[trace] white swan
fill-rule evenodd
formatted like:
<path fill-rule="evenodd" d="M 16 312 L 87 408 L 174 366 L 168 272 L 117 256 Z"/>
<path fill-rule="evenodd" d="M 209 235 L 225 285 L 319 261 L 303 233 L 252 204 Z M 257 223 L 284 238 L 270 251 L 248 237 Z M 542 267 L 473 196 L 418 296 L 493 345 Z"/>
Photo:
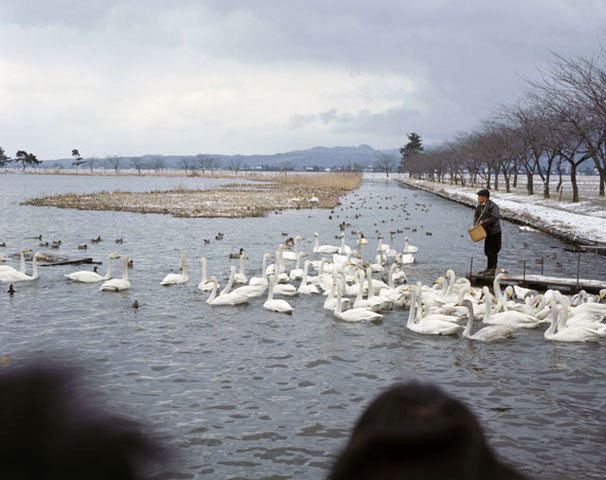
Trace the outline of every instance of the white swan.
<path fill-rule="evenodd" d="M 462 328 L 460 325 L 442 320 L 439 320 L 424 318 L 420 309 L 420 297 L 418 296 L 420 289 L 417 285 L 417 287 L 411 287 L 412 297 L 410 309 L 406 327 L 410 330 L 420 334 L 441 335 L 456 335 Z M 419 321 L 417 321 L 417 317 L 421 317 Z"/>
<path fill-rule="evenodd" d="M 110 253 L 107 258 L 107 266 L 106 273 L 103 277 L 96 272 L 92 271 L 80 271 L 64 275 L 66 277 L 71 280 L 86 283 L 95 283 L 101 281 L 110 280 L 112 273 L 112 259 L 120 258 L 120 256 L 114 253 Z"/>
<path fill-rule="evenodd" d="M 362 232 L 363 231 L 358 231 L 357 245 L 359 247 L 363 246 L 368 244 L 368 241 L 364 236 Z"/>
<path fill-rule="evenodd" d="M 208 280 L 207 273 L 207 261 L 206 257 L 201 257 L 200 260 L 202 271 L 202 275 L 201 280 L 198 285 L 198 290 L 204 292 L 211 291 L 213 287 L 212 283 L 207 281 Z"/>
<path fill-rule="evenodd" d="M 213 284 L 213 288 L 209 297 L 205 302 L 214 306 L 234 306 L 244 304 L 249 302 L 250 298 L 246 295 L 242 293 L 236 292 L 225 293 L 231 286 L 231 279 L 227 287 L 223 290 L 219 296 L 216 296 L 218 285 L 217 279 L 213 275 L 206 281 Z"/>
<path fill-rule="evenodd" d="M 557 329 L 561 313 L 558 306 L 552 304 L 551 325 L 544 333 L 544 339 L 551 341 L 574 342 L 597 342 L 601 336 L 598 333 L 586 328 L 571 328 Z"/>
<path fill-rule="evenodd" d="M 410 254 L 417 253 L 418 251 L 418 247 L 410 245 L 409 244 L 409 238 L 406 236 L 404 239 L 404 247 L 402 251 L 403 254 Z"/>
<path fill-rule="evenodd" d="M 352 253 L 352 248 L 345 244 L 345 233 L 341 232 L 340 236 L 341 240 L 341 245 L 338 250 L 337 253 L 343 255 L 347 255 L 351 253 Z"/>
<path fill-rule="evenodd" d="M 248 279 L 244 272 L 244 263 L 246 256 L 245 252 L 240 255 L 239 272 L 235 275 L 234 282 L 240 284 L 244 284 L 248 282 Z"/>
<path fill-rule="evenodd" d="M 415 258 L 413 254 L 398 254 L 396 257 L 395 261 L 400 264 L 404 265 L 405 264 L 411 264 L 415 263 Z"/>
<path fill-rule="evenodd" d="M 280 299 L 273 299 L 273 292 L 276 280 L 275 276 L 272 275 L 270 279 L 270 286 L 267 300 L 264 302 L 263 307 L 267 310 L 276 312 L 281 313 L 292 314 L 293 308 L 287 301 Z"/>
<path fill-rule="evenodd" d="M 328 254 L 335 253 L 339 250 L 339 246 L 329 245 L 319 245 L 319 236 L 317 232 L 314 232 L 314 242 L 313 253 L 326 253 Z"/>
<path fill-rule="evenodd" d="M 386 252 L 386 256 L 389 258 L 395 258 L 398 254 L 397 250 L 395 248 L 395 234 L 392 232 L 390 232 L 390 241 L 388 250 Z"/>
<path fill-rule="evenodd" d="M 378 244 L 376 249 L 377 253 L 386 253 L 389 249 L 389 245 L 387 244 L 382 243 L 383 237 L 382 233 L 381 235 L 380 233 L 377 238 L 378 238 Z"/>
<path fill-rule="evenodd" d="M 490 296 L 486 298 L 486 312 L 482 322 L 488 325 L 506 325 L 515 328 L 536 328 L 541 322 L 537 318 L 524 313 L 513 310 L 496 313 L 493 314 L 492 309 L 492 301 Z"/>
<path fill-rule="evenodd" d="M 29 248 L 25 247 L 21 249 L 20 254 L 20 268 L 19 272 L 26 273 L 25 258 L 25 252 L 29 252 L 32 250 Z M 0 265 L 0 272 L 7 271 L 17 271 L 14 267 L 7 265 Z"/>
<path fill-rule="evenodd" d="M 129 289 L 131 287 L 131 283 L 128 279 L 128 262 L 129 258 L 128 255 L 124 255 L 123 260 L 123 275 L 121 279 L 114 278 L 107 281 L 102 284 L 100 288 L 101 291 L 121 291 Z"/>
<path fill-rule="evenodd" d="M 12 283 L 24 281 L 30 281 L 35 280 L 39 278 L 37 262 L 38 259 L 45 259 L 44 253 L 39 252 L 34 255 L 32 261 L 32 275 L 30 276 L 22 272 L 14 270 L 10 270 L 2 272 L 0 272 L 0 281 L 3 282 Z"/>
<path fill-rule="evenodd" d="M 366 308 L 376 312 L 380 312 L 383 302 L 381 298 L 371 295 L 369 290 L 368 298 L 363 299 L 363 295 L 365 276 L 364 272 L 360 271 L 358 275 L 359 279 L 360 287 L 356 296 L 353 306 L 355 308 Z"/>
<path fill-rule="evenodd" d="M 181 255 L 181 273 L 179 274 L 172 273 L 165 276 L 160 285 L 166 286 L 179 284 L 183 284 L 189 281 L 189 278 L 187 270 L 186 261 L 186 256 L 183 252 Z"/>
<path fill-rule="evenodd" d="M 334 312 L 335 317 L 346 322 L 355 322 L 366 321 L 377 322 L 382 321 L 382 315 L 365 308 L 354 308 L 343 311 L 342 308 L 342 298 L 341 289 L 337 286 L 337 299 Z"/>
<path fill-rule="evenodd" d="M 467 307 L 469 312 L 468 321 L 462 334 L 466 338 L 477 341 L 488 342 L 496 341 L 510 337 L 515 329 L 505 325 L 493 325 L 484 327 L 472 334 L 471 331 L 473 327 L 473 323 L 475 319 L 472 302 L 466 298 L 462 304 Z"/>
<path fill-rule="evenodd" d="M 301 266 L 300 264 L 301 260 L 302 257 L 308 255 L 304 252 L 299 252 L 297 256 L 295 267 L 290 271 L 288 275 L 291 280 L 298 280 L 302 278 L 303 278 L 304 270 Z"/>
<path fill-rule="evenodd" d="M 303 271 L 303 276 L 299 288 L 297 289 L 299 293 L 307 295 L 312 294 L 318 294 L 320 293 L 316 285 L 312 284 L 308 281 L 308 271 L 310 263 L 312 263 L 308 259 L 305 263 Z"/>
<path fill-rule="evenodd" d="M 283 254 L 283 258 L 284 260 L 295 261 L 297 260 L 299 252 L 300 252 L 299 247 L 299 242 L 305 238 L 300 235 L 297 235 L 294 240 L 294 244 L 295 250 L 294 252 L 288 251 L 284 251 Z"/>
<path fill-rule="evenodd" d="M 252 277 L 249 281 L 249 285 L 252 286 L 261 285 L 267 287 L 269 284 L 267 277 L 267 260 L 274 257 L 270 254 L 266 252 L 263 256 L 262 267 L 262 272 L 261 277 Z"/>
<path fill-rule="evenodd" d="M 337 282 L 337 274 L 335 273 L 332 277 L 332 287 L 328 290 L 328 294 L 323 306 L 323 308 L 327 310 L 334 311 L 336 307 L 337 298 L 336 294 Z M 348 298 L 341 298 L 342 305 L 346 309 L 349 307 L 350 301 Z"/>

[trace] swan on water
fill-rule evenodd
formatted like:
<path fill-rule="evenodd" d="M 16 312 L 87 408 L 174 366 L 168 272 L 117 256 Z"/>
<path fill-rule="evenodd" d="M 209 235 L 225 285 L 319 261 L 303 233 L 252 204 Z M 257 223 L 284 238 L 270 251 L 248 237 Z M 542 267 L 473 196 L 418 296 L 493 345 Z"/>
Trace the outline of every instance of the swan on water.
<path fill-rule="evenodd" d="M 189 279 L 186 263 L 186 257 L 185 253 L 181 253 L 181 273 L 179 274 L 172 273 L 165 276 L 160 285 L 166 286 L 186 283 Z"/>
<path fill-rule="evenodd" d="M 267 277 L 267 260 L 274 257 L 270 253 L 266 253 L 263 255 L 262 268 L 262 272 L 261 277 L 251 277 L 249 281 L 249 285 L 252 286 L 261 285 L 267 287 L 269 284 Z"/>
<path fill-rule="evenodd" d="M 454 323 L 442 320 L 429 319 L 423 317 L 421 309 L 421 300 L 419 295 L 420 289 L 417 283 L 416 289 L 414 286 L 410 288 L 412 295 L 410 310 L 406 326 L 409 330 L 422 334 L 439 335 L 456 335 L 463 327 Z"/>
<path fill-rule="evenodd" d="M 297 255 L 296 263 L 294 268 L 290 271 L 288 275 L 291 280 L 299 280 L 303 277 L 304 271 L 300 264 L 302 256 L 307 256 L 307 254 L 306 253 L 301 251 Z"/>
<path fill-rule="evenodd" d="M 297 289 L 299 293 L 307 295 L 312 294 L 318 294 L 320 293 L 316 285 L 313 284 L 308 281 L 308 272 L 311 261 L 307 260 L 304 265 L 303 274 L 299 288 Z"/>
<path fill-rule="evenodd" d="M 26 273 L 25 251 L 26 252 L 30 252 L 31 248 L 25 247 L 21 249 L 20 254 L 20 267 L 19 271 L 22 273 Z M 17 271 L 14 267 L 7 265 L 0 265 L 0 272 L 7 271 Z"/>
<path fill-rule="evenodd" d="M 103 291 L 121 291 L 129 289 L 131 287 L 131 283 L 128 279 L 128 265 L 129 259 L 128 255 L 124 255 L 123 260 L 123 272 L 122 278 L 115 278 L 108 280 L 101 285 L 100 290 Z"/>
<path fill-rule="evenodd" d="M 337 299 L 334 312 L 335 317 L 346 322 L 354 322 L 367 321 L 376 322 L 381 321 L 382 315 L 365 308 L 354 308 L 343 311 L 341 287 L 337 286 Z"/>
<path fill-rule="evenodd" d="M 497 313 L 493 313 L 492 308 L 492 301 L 491 297 L 486 297 L 486 312 L 482 322 L 488 325 L 503 325 L 510 326 L 514 328 L 535 328 L 542 322 L 535 317 L 521 312 L 513 310 L 506 311 Z"/>
<path fill-rule="evenodd" d="M 275 275 L 270 276 L 270 286 L 267 299 L 262 306 L 267 310 L 276 312 L 281 313 L 292 314 L 293 308 L 287 301 L 280 299 L 273 299 L 273 293 L 276 281 Z"/>
<path fill-rule="evenodd" d="M 231 280 L 226 288 L 217 296 L 218 283 L 216 277 L 212 276 L 206 281 L 213 284 L 213 287 L 210 295 L 206 302 L 207 303 L 214 306 L 234 306 L 248 303 L 250 299 L 247 295 L 237 292 L 226 293 L 233 282 Z"/>
<path fill-rule="evenodd" d="M 406 236 L 404 239 L 404 247 L 402 251 L 403 254 L 410 254 L 417 253 L 418 251 L 418 247 L 410 245 L 409 244 L 409 238 Z"/>
<path fill-rule="evenodd" d="M 559 306 L 556 301 L 556 304 L 552 304 L 551 321 L 550 327 L 544 332 L 544 339 L 551 341 L 574 342 L 597 342 L 601 338 L 599 334 L 585 327 L 575 328 L 567 328 L 559 329 L 560 318 L 562 313 L 560 309 L 564 307 Z"/>
<path fill-rule="evenodd" d="M 285 260 L 292 261 L 296 261 L 300 252 L 299 247 L 299 242 L 305 239 L 302 235 L 297 235 L 294 240 L 294 245 L 295 251 L 293 252 L 285 250 L 282 255 L 283 259 Z"/>
<path fill-rule="evenodd" d="M 12 283 L 24 281 L 30 281 L 35 280 L 39 278 L 37 262 L 38 259 L 42 259 L 42 260 L 46 258 L 43 253 L 39 252 L 33 255 L 32 264 L 32 275 L 30 276 L 25 273 L 15 270 L 11 270 L 0 272 L 0 281 L 3 282 Z"/>
<path fill-rule="evenodd" d="M 357 240 L 356 244 L 357 242 L 358 247 L 369 244 L 368 243 L 368 241 L 364 236 L 362 232 L 363 231 L 358 231 L 357 236 L 358 236 Z"/>
<path fill-rule="evenodd" d="M 477 341 L 488 342 L 496 341 L 510 337 L 515 329 L 509 326 L 503 325 L 493 325 L 484 327 L 472 334 L 471 332 L 475 318 L 474 314 L 473 303 L 468 299 L 463 300 L 463 304 L 468 310 L 468 321 L 462 334 L 466 338 Z"/>
<path fill-rule="evenodd" d="M 237 273 L 236 274 L 234 278 L 234 282 L 238 284 L 244 284 L 248 282 L 248 279 L 244 272 L 244 262 L 246 258 L 246 254 L 242 253 L 240 256 L 239 260 L 239 272 Z"/>
<path fill-rule="evenodd" d="M 328 294 L 323 306 L 323 308 L 327 310 L 334 311 L 336 307 L 337 298 L 336 294 L 337 282 L 337 275 L 336 273 L 332 275 L 332 287 L 328 290 Z M 342 305 L 345 310 L 349 307 L 350 301 L 348 298 L 341 298 Z"/>
<path fill-rule="evenodd" d="M 213 287 L 212 283 L 208 282 L 207 271 L 207 261 L 206 257 L 201 257 L 200 260 L 202 271 L 202 275 L 201 280 L 198 285 L 198 290 L 203 291 L 201 292 L 211 291 Z"/>
<path fill-rule="evenodd" d="M 314 242 L 313 253 L 326 253 L 328 254 L 335 253 L 339 250 L 339 246 L 329 245 L 319 245 L 319 236 L 317 232 L 314 232 Z"/>
<path fill-rule="evenodd" d="M 341 245 L 338 250 L 337 253 L 341 255 L 347 255 L 352 253 L 352 248 L 345 244 L 345 233 L 341 231 L 340 235 L 341 241 Z"/>
<path fill-rule="evenodd" d="M 110 253 L 107 258 L 107 266 L 106 273 L 103 277 L 96 272 L 92 271 L 80 271 L 64 275 L 66 277 L 71 280 L 86 283 L 95 283 L 101 281 L 110 280 L 112 273 L 112 259 L 116 259 L 121 257 L 115 253 Z"/>

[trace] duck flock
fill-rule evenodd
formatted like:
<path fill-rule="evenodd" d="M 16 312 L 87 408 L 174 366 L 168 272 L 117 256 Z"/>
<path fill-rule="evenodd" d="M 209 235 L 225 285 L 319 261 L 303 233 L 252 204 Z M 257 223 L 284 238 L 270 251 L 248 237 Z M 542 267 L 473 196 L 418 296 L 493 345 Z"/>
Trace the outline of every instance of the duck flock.
<path fill-rule="evenodd" d="M 494 279 L 492 292 L 488 287 L 474 289 L 466 278 L 456 278 L 454 271 L 449 270 L 431 285 L 424 285 L 419 281 L 410 285 L 404 267 L 414 262 L 418 248 L 409 244 L 408 237 L 404 237 L 404 246 L 399 252 L 395 247 L 395 232 L 390 233 L 390 243 L 384 243 L 380 233 L 372 262 L 364 261 L 359 252 L 368 241 L 361 232 L 351 232 L 357 236 L 355 248 L 346 244 L 345 233 L 340 232 L 340 245 L 320 244 L 318 233 L 314 233 L 312 255 L 315 260 L 304 259 L 310 255 L 299 248 L 304 236 L 299 235 L 280 244 L 274 252 L 263 254 L 260 276 L 248 278 L 245 273 L 246 251 L 242 249 L 229 257 L 239 259 L 239 271 L 232 264 L 227 285 L 221 290 L 216 275 L 208 275 L 206 257 L 200 258 L 201 276 L 197 287 L 199 291 L 208 293 L 207 304 L 214 306 L 234 306 L 246 304 L 258 297 L 264 297 L 263 308 L 271 312 L 290 314 L 294 311 L 295 296 L 315 295 L 323 299 L 319 303 L 341 321 L 381 323 L 384 310 L 405 309 L 402 316 L 409 330 L 426 335 L 460 335 L 471 340 L 486 342 L 503 340 L 524 329 L 545 327 L 544 338 L 553 341 L 576 342 L 597 342 L 606 335 L 606 289 L 596 297 L 583 292 L 571 297 L 551 289 L 543 294 L 523 288 L 508 286 L 503 290 L 500 283 L 506 280 L 506 273 L 499 273 Z M 101 283 L 100 291 L 113 292 L 128 290 L 131 286 L 128 276 L 129 256 L 123 255 L 122 277 L 112 278 L 112 261 L 121 257 L 116 252 L 107 256 L 107 269 L 104 276 L 94 271 L 80 271 L 64 275 L 70 282 Z M 35 253 L 32 258 L 32 275 L 27 275 L 25 255 L 31 249 L 23 248 L 20 253 L 20 269 L 5 265 L 0 258 L 0 281 L 10 284 L 9 293 L 14 294 L 13 283 L 39 279 L 37 261 L 46 258 L 42 252 Z M 182 253 L 180 273 L 169 273 L 158 283 L 162 286 L 175 286 L 190 283 L 186 255 Z"/>

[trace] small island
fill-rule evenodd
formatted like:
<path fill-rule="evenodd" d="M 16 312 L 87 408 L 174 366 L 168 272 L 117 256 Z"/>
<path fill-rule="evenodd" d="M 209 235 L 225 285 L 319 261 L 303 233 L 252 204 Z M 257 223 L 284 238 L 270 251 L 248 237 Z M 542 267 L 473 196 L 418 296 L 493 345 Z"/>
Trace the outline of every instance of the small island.
<path fill-rule="evenodd" d="M 263 216 L 270 212 L 288 209 L 315 208 L 333 208 L 337 206 L 342 195 L 357 188 L 361 181 L 361 173 L 325 173 L 317 174 L 280 175 L 271 177 L 256 175 L 245 177 L 260 183 L 236 183 L 223 185 L 217 188 L 200 190 L 196 189 L 192 190 L 179 187 L 171 190 L 143 192 L 103 191 L 95 193 L 79 194 L 69 193 L 35 198 L 22 203 L 25 205 L 48 206 L 86 210 L 106 210 L 163 214 L 191 218 L 238 218 Z"/>

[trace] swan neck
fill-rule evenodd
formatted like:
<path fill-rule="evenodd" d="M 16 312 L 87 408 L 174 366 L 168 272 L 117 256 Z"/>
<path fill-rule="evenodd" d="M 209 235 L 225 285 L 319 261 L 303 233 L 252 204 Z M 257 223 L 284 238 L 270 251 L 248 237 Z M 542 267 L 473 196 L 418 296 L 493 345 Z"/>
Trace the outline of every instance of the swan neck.
<path fill-rule="evenodd" d="M 108 255 L 107 260 L 107 264 L 106 273 L 104 278 L 109 279 L 111 278 L 112 270 L 112 255 Z"/>

